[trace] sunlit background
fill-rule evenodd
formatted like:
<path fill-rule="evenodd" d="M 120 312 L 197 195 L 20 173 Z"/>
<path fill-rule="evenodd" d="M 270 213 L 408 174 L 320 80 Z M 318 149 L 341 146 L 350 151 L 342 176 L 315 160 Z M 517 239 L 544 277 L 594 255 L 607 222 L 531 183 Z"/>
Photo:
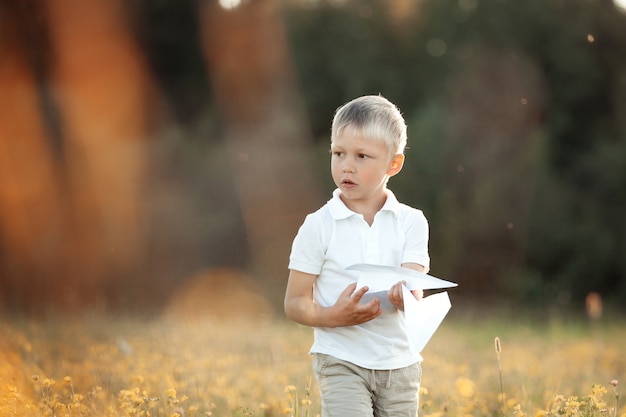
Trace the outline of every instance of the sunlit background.
<path fill-rule="evenodd" d="M 626 7 L 623 1 L 547 0 L 364 0 L 93 1 L 87 2 L 29 0 L 0 3 L 0 308 L 9 313 L 97 311 L 167 312 L 280 315 L 291 242 L 305 215 L 323 205 L 333 189 L 326 156 L 333 110 L 346 101 L 362 94 L 382 94 L 400 106 L 410 128 L 406 167 L 389 185 L 401 200 L 423 210 L 430 221 L 432 274 L 461 284 L 451 294 L 455 306 L 494 304 L 525 306 L 538 311 L 569 310 L 585 314 L 585 303 L 619 311 L 626 305 Z"/>
<path fill-rule="evenodd" d="M 614 2 L 617 8 L 621 10 L 619 11 L 625 12 L 626 10 L 626 1 L 622 0 L 614 0 Z"/>

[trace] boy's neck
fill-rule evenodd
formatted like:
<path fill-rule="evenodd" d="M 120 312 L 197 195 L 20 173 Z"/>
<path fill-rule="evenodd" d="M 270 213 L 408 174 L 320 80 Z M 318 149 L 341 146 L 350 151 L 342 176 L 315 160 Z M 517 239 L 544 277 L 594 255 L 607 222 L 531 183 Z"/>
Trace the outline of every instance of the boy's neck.
<path fill-rule="evenodd" d="M 361 202 L 346 199 L 342 194 L 338 194 L 344 204 L 352 211 L 362 215 L 367 223 L 371 226 L 374 220 L 375 215 L 381 210 L 385 203 L 387 199 L 387 194 L 385 193 L 376 201 L 367 201 Z"/>

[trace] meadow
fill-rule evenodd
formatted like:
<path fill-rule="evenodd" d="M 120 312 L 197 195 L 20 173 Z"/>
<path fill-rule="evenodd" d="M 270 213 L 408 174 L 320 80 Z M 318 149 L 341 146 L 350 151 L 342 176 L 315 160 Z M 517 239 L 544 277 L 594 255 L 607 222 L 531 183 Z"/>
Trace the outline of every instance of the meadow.
<path fill-rule="evenodd" d="M 37 319 L 0 319 L 0 416 L 168 416 L 275 416 L 314 417 L 319 414 L 319 398 L 311 370 L 311 359 L 307 354 L 312 338 L 312 330 L 281 319 L 228 321 L 197 317 L 182 319 L 86 315 L 82 317 Z M 521 318 L 512 314 L 484 314 L 473 311 L 455 311 L 443 323 L 425 349 L 420 404 L 420 417 L 468 416 L 626 416 L 626 407 L 619 394 L 626 370 L 626 329 L 619 318 L 590 321 L 526 315 Z"/>

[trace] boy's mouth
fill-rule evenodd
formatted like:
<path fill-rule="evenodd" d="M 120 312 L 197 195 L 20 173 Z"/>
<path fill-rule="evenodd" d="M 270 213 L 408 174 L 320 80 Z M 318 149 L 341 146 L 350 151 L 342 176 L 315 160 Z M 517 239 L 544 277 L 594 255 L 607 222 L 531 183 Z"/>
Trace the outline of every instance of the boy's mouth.
<path fill-rule="evenodd" d="M 351 180 L 347 179 L 343 179 L 345 180 L 342 180 L 342 185 L 349 186 L 353 186 L 357 184 Z"/>

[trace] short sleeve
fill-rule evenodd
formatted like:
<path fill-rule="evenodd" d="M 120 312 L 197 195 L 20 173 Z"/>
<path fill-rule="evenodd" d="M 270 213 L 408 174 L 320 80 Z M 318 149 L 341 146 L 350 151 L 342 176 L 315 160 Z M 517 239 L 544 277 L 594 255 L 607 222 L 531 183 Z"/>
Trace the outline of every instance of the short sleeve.
<path fill-rule="evenodd" d="M 429 230 L 428 222 L 425 216 L 421 210 L 416 209 L 406 206 L 402 217 L 404 232 L 405 230 L 405 244 L 402 256 L 402 263 L 417 263 L 424 266 L 427 273 L 430 268 L 430 259 L 428 250 Z"/>
<path fill-rule="evenodd" d="M 323 222 L 318 212 L 307 215 L 304 222 L 299 229 L 297 234 L 293 242 L 289 262 L 289 269 L 311 274 L 316 275 L 320 274 L 324 261 L 326 251 Z"/>

